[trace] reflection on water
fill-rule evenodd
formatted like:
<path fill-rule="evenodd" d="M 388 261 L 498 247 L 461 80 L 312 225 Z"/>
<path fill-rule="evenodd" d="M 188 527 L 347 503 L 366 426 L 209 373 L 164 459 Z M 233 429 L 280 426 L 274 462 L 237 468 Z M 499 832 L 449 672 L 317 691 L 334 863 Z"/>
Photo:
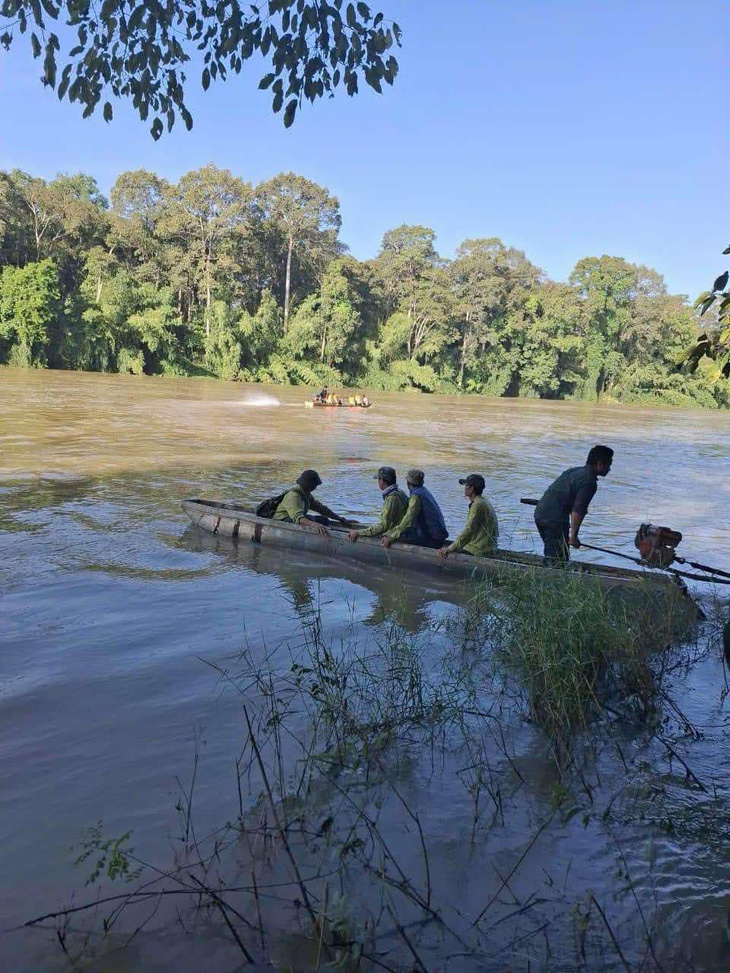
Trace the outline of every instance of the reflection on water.
<path fill-rule="evenodd" d="M 416 632 L 427 626 L 429 619 L 427 608 L 431 603 L 439 601 L 460 605 L 470 596 L 462 582 L 439 582 L 435 579 L 384 572 L 370 566 L 323 555 L 315 558 L 302 551 L 287 551 L 285 557 L 274 548 L 236 542 L 229 538 L 219 537 L 191 526 L 181 535 L 180 544 L 190 550 L 214 552 L 223 558 L 258 574 L 275 577 L 283 590 L 289 594 L 293 606 L 304 622 L 315 608 L 326 611 L 328 606 L 322 604 L 321 585 L 324 580 L 346 582 L 352 589 L 361 588 L 373 595 L 368 614 L 360 618 L 363 624 L 376 625 L 391 619 L 408 632 Z"/>
<path fill-rule="evenodd" d="M 585 539 L 631 551 L 634 530 L 644 520 L 683 530 L 683 554 L 730 569 L 730 446 L 727 415 L 558 403 L 376 394 L 371 411 L 303 409 L 304 390 L 235 386 L 214 382 L 0 370 L 0 640 L 0 824 L 2 828 L 0 911 L 6 927 L 53 907 L 83 881 L 65 851 L 101 816 L 112 835 L 133 827 L 135 847 L 142 858 L 161 860 L 174 816 L 175 777 L 188 778 L 195 739 L 201 745 L 200 819 L 214 826 L 236 809 L 229 771 L 242 736 L 239 703 L 221 692 L 205 660 L 228 669 L 244 648 L 261 659 L 277 646 L 295 640 L 314 612 L 321 615 L 328 639 L 337 646 L 354 630 L 369 645 L 389 624 L 441 646 L 446 624 L 469 598 L 468 587 L 391 575 L 362 565 L 235 543 L 189 528 L 179 498 L 194 495 L 252 504 L 285 488 L 305 466 L 318 468 L 325 482 L 318 495 L 341 512 L 367 521 L 377 516 L 380 498 L 372 476 L 378 466 L 421 467 L 442 504 L 453 536 L 466 514 L 458 477 L 480 471 L 499 514 L 503 545 L 534 551 L 536 534 L 519 496 L 536 496 L 562 468 L 580 462 L 593 442 L 607 442 L 617 450 L 613 473 L 601 484 L 585 527 Z M 730 872 L 725 824 L 728 746 L 721 657 L 717 651 L 698 663 L 680 686 L 682 706 L 699 731 L 682 752 L 709 790 L 699 795 L 683 786 L 684 769 L 665 753 L 650 755 L 656 766 L 631 796 L 646 817 L 618 834 L 645 903 L 656 895 L 657 938 L 669 969 L 720 970 Z M 483 835 L 472 860 L 462 854 L 472 827 L 472 806 L 461 791 L 444 790 L 437 772 L 428 782 L 403 765 L 403 787 L 420 796 L 438 881 L 453 883 L 464 906 L 490 899 L 495 871 L 508 875 L 552 803 L 557 781 L 539 733 L 521 725 L 510 740 L 512 808 Z M 556 820 L 510 885 L 523 904 L 544 872 L 575 899 L 594 888 L 619 929 L 630 936 L 636 914 L 631 902 L 610 899 L 622 884 L 616 844 L 600 825 L 584 829 L 578 816 L 567 826 Z M 192 961 L 175 940 L 147 930 L 131 954 L 109 959 L 108 969 L 180 969 Z M 12 969 L 63 969 L 54 935 L 39 933 L 0 941 Z M 200 965 L 217 972 L 231 967 L 227 943 L 213 935 L 202 941 Z M 627 778 L 620 757 L 600 755 L 595 795 Z M 646 758 L 634 728 L 627 728 L 621 754 L 627 762 Z M 654 793 L 663 787 L 672 822 L 654 820 Z M 263 395 L 280 404 L 244 409 Z M 388 823 L 399 842 L 403 821 Z M 605 969 L 615 969 L 615 955 L 606 954 Z"/>

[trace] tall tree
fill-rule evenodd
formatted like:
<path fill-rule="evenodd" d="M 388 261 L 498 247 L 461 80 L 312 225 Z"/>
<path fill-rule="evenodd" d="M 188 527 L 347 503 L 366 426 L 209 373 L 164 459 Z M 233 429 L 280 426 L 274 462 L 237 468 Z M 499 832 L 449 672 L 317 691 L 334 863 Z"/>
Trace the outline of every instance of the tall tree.
<path fill-rule="evenodd" d="M 166 207 L 160 221 L 161 231 L 180 241 L 187 250 L 187 259 L 204 294 L 206 339 L 210 337 L 213 292 L 216 278 L 239 268 L 232 252 L 248 230 L 251 220 L 252 189 L 250 184 L 233 175 L 228 171 L 210 164 L 200 169 L 186 173 L 170 191 Z"/>
<path fill-rule="evenodd" d="M 530 263 L 523 252 L 506 246 L 497 238 L 466 239 L 457 249 L 456 258 L 449 266 L 457 303 L 457 317 L 461 340 L 458 383 L 460 388 L 464 386 L 464 376 L 467 365 L 483 352 L 486 345 L 490 342 L 497 319 L 508 314 L 526 291 L 537 286 L 540 280 L 540 271 Z"/>
<path fill-rule="evenodd" d="M 642 265 L 634 265 L 622 258 L 604 255 L 600 257 L 588 257 L 579 261 L 570 276 L 569 283 L 575 287 L 581 299 L 586 322 L 586 378 L 582 394 L 588 397 L 610 393 L 620 377 L 630 351 L 630 340 L 634 303 L 640 298 L 658 297 L 666 294 L 666 286 L 660 274 Z"/>
<path fill-rule="evenodd" d="M 81 244 L 102 228 L 101 220 L 106 201 L 99 191 L 94 179 L 82 173 L 71 175 L 62 174 L 49 182 L 17 171 L 13 174 L 21 192 L 23 203 L 29 212 L 35 249 L 35 260 L 58 255 L 59 245 L 73 241 Z"/>
<path fill-rule="evenodd" d="M 48 362 L 48 351 L 53 329 L 58 317 L 60 300 L 57 269 L 51 260 L 45 260 L 39 263 L 30 263 L 21 268 L 5 267 L 0 273 L 0 338 L 4 338 L 11 344 L 10 364 L 26 367 L 45 367 Z"/>
<path fill-rule="evenodd" d="M 292 263 L 295 255 L 307 255 L 322 258 L 324 262 L 338 253 L 337 235 L 341 225 L 339 201 L 324 188 L 305 178 L 292 172 L 281 174 L 260 186 L 257 193 L 260 208 L 264 218 L 271 221 L 280 229 L 285 247 L 284 269 L 284 332 L 288 330 L 291 305 L 291 291 Z"/>

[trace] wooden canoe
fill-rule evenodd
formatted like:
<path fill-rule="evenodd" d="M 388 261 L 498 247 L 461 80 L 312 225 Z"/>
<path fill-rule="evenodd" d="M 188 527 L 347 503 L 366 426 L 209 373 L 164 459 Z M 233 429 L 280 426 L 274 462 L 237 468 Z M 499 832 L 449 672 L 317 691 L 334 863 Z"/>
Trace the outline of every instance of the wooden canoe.
<path fill-rule="evenodd" d="M 341 405 L 336 405 L 310 400 L 305 400 L 304 405 L 308 408 L 332 408 L 336 409 L 340 408 L 361 409 L 367 409 L 372 407 L 372 403 L 365 405 L 359 405 L 351 404 L 348 402 L 343 401 Z"/>
<path fill-rule="evenodd" d="M 499 551 L 490 557 L 476 557 L 452 553 L 447 559 L 440 558 L 435 550 L 399 543 L 385 549 L 378 538 L 360 538 L 354 543 L 347 540 L 348 528 L 336 524 L 328 528 L 329 536 L 324 537 L 314 530 L 290 523 L 257 517 L 253 512 L 232 503 L 199 499 L 182 500 L 182 508 L 193 524 L 216 535 L 285 549 L 305 551 L 387 568 L 414 571 L 444 578 L 464 579 L 480 576 L 498 581 L 526 574 L 536 569 L 557 581 L 565 578 L 566 571 L 578 573 L 587 580 L 593 580 L 606 590 L 623 590 L 647 594 L 648 587 L 659 593 L 676 593 L 679 589 L 674 577 L 656 572 L 627 569 L 572 560 L 567 566 L 549 567 L 544 565 L 541 557 L 521 552 Z"/>

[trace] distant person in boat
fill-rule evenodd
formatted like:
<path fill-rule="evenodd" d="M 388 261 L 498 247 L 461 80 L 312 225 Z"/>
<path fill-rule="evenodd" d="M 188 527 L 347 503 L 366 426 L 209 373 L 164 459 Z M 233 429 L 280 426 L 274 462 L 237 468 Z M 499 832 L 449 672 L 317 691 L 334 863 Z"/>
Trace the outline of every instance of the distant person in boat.
<path fill-rule="evenodd" d="M 407 510 L 401 522 L 382 536 L 381 544 L 386 548 L 396 541 L 424 547 L 441 548 L 448 537 L 448 533 L 442 513 L 434 497 L 424 486 L 425 475 L 422 470 L 409 470 L 407 477 L 407 484 L 410 494 Z"/>
<path fill-rule="evenodd" d="M 370 406 L 370 401 L 368 397 L 367 396 L 363 396 L 361 400 L 361 406 L 365 408 L 366 408 Z"/>
<path fill-rule="evenodd" d="M 484 498 L 485 480 L 480 474 L 470 474 L 464 479 L 460 479 L 459 483 L 464 486 L 464 495 L 469 501 L 469 509 L 465 527 L 454 541 L 450 545 L 442 547 L 439 551 L 439 555 L 444 558 L 453 553 L 461 553 L 477 556 L 489 555 L 496 550 L 499 532 L 497 515 L 490 502 Z"/>
<path fill-rule="evenodd" d="M 322 536 L 328 536 L 326 526 L 331 519 L 350 527 L 350 522 L 336 513 L 312 496 L 313 491 L 323 482 L 316 470 L 305 470 L 297 480 L 295 485 L 286 492 L 277 507 L 272 519 L 297 524 L 304 527 L 316 529 Z M 315 518 L 308 516 L 310 508 L 321 516 Z"/>
<path fill-rule="evenodd" d="M 319 392 L 314 394 L 313 400 L 317 402 L 326 402 L 328 395 L 328 390 L 325 385 Z"/>
<path fill-rule="evenodd" d="M 598 477 L 605 477 L 610 472 L 614 453 L 612 449 L 604 445 L 596 445 L 590 449 L 585 465 L 566 470 L 549 486 L 535 508 L 535 522 L 544 545 L 544 558 L 551 561 L 565 561 L 569 559 L 569 547 L 580 548 L 579 531 L 591 501 L 596 493 Z"/>
<path fill-rule="evenodd" d="M 379 522 L 370 527 L 350 531 L 347 538 L 352 542 L 356 542 L 359 537 L 380 537 L 400 523 L 404 516 L 409 503 L 409 498 L 397 485 L 396 471 L 393 467 L 385 466 L 379 469 L 375 478 L 382 493 L 383 505 Z"/>

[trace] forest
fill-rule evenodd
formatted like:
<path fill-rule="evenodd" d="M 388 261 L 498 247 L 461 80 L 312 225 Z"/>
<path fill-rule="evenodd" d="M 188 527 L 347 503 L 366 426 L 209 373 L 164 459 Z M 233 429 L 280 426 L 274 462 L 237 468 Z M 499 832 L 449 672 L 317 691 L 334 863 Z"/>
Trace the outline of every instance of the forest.
<path fill-rule="evenodd" d="M 435 232 L 426 226 L 402 225 L 386 231 L 375 259 L 355 260 L 340 237 L 341 217 L 338 200 L 329 190 L 295 173 L 283 173 L 257 186 L 211 163 L 171 183 L 145 169 L 120 173 L 106 199 L 92 176 L 60 174 L 49 182 L 20 171 L 0 172 L 0 363 L 27 368 L 54 368 L 155 375 L 208 376 L 231 380 L 556 399 L 598 400 L 729 408 L 730 384 L 710 358 L 687 359 L 700 333 L 697 314 L 685 296 L 669 294 L 661 273 L 614 256 L 590 256 L 578 261 L 566 282 L 553 281 L 520 250 L 489 236 L 464 240 L 451 260 L 438 255 Z"/>

